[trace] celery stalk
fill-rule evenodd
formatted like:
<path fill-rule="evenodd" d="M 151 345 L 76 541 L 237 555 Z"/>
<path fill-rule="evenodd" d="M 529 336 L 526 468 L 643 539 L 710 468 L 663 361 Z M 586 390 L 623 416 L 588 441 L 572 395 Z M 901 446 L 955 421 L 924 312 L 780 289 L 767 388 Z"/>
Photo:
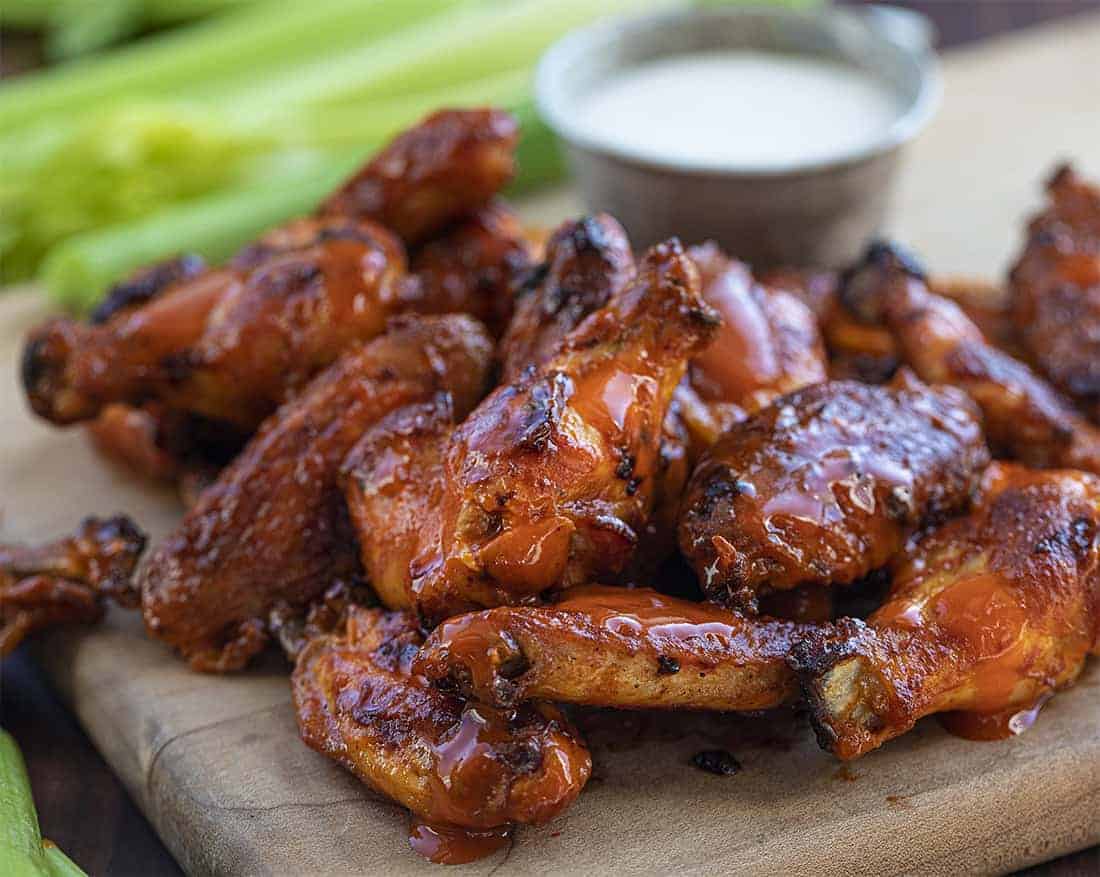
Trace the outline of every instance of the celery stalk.
<path fill-rule="evenodd" d="M 587 0 L 513 0 L 509 3 L 458 8 L 447 14 L 432 17 L 381 42 L 330 55 L 268 79 L 240 95 L 237 108 L 245 120 L 260 122 L 277 114 L 289 104 L 315 105 L 356 100 L 368 108 L 373 101 L 440 90 L 455 84 L 482 79 L 520 68 L 532 68 L 542 51 L 569 30 L 613 14 L 676 4 L 673 0 L 606 0 L 600 4 Z"/>
<path fill-rule="evenodd" d="M 139 266 L 176 253 L 195 252 L 214 262 L 228 258 L 243 244 L 287 218 L 308 212 L 356 166 L 360 157 L 357 153 L 329 159 L 297 176 L 280 178 L 272 184 L 228 191 L 170 207 L 145 218 L 73 236 L 50 250 L 38 276 L 53 297 L 72 309 L 84 309 L 100 299 L 106 287 Z"/>
<path fill-rule="evenodd" d="M 55 845 L 42 839 L 28 778 L 22 756 L 14 739 L 5 731 L 0 728 L 0 873 L 8 877 L 86 877 L 83 871 L 78 867 Z"/>
<path fill-rule="evenodd" d="M 402 0 L 398 4 L 381 0 L 310 0 L 304 3 L 263 2 L 172 32 L 142 40 L 126 48 L 16 79 L 0 89 L 0 129 L 10 133 L 17 126 L 78 114 L 90 107 L 139 95 L 175 95 L 191 93 L 212 82 L 223 88 L 224 82 L 275 68 L 284 68 L 352 46 L 373 43 L 436 12 L 454 6 L 457 0 Z"/>

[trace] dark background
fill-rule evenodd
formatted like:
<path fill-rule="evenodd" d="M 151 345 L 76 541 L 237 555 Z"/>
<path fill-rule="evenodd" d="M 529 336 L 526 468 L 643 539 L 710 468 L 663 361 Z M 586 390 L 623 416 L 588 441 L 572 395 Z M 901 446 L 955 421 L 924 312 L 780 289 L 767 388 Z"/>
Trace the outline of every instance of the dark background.
<path fill-rule="evenodd" d="M 44 835 L 59 844 L 88 874 L 157 877 L 182 873 L 79 727 L 54 695 L 24 651 L 18 651 L 0 666 L 0 720 L 21 746 L 26 760 Z M 1100 0 L 900 0 L 894 4 L 927 13 L 938 26 L 941 47 L 948 48 L 1064 16 L 1100 8 Z M 1093 877 L 1100 873 L 1100 849 L 1094 848 L 1024 872 L 1032 877 Z M 20 38 L 17 43 L 5 38 L 4 49 L 17 48 L 16 57 L 6 50 L 7 60 L 0 63 L 9 70 L 35 65 L 38 55 L 34 39 Z M 868 0 L 838 0 L 845 5 L 865 5 Z"/>

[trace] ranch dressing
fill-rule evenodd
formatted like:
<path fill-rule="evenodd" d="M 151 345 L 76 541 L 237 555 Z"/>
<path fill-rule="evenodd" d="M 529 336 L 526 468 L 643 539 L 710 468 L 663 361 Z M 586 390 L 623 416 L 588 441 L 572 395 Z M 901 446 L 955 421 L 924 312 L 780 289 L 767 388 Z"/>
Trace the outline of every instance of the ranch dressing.
<path fill-rule="evenodd" d="M 595 88 L 578 106 L 579 125 L 593 141 L 620 148 L 637 157 L 692 166 L 755 170 L 838 159 L 860 151 L 881 138 L 900 115 L 900 100 L 888 86 L 857 67 L 821 58 L 746 50 L 690 54 L 650 62 L 617 74 Z"/>

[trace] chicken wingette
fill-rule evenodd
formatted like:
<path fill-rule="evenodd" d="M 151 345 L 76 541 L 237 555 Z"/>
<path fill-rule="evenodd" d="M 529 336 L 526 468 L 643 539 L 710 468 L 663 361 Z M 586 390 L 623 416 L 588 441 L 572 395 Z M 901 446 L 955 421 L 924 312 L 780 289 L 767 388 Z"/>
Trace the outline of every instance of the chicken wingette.
<path fill-rule="evenodd" d="M 440 685 L 502 708 L 531 699 L 619 708 L 749 711 L 774 707 L 794 698 L 798 685 L 786 661 L 792 647 L 809 627 L 787 621 L 748 617 L 716 605 L 686 601 L 641 588 L 592 586 L 570 589 L 552 606 L 504 607 L 456 616 L 437 627 L 422 647 L 413 669 Z"/>
<path fill-rule="evenodd" d="M 948 712 L 949 727 L 965 735 L 984 739 L 1023 731 L 1046 698 L 1075 681 L 1089 653 L 1100 654 L 1100 478 L 1079 471 L 1030 470 L 1014 464 L 993 464 L 986 473 L 975 511 L 924 534 L 892 561 L 893 582 L 887 601 L 864 622 L 848 619 L 807 636 L 793 651 L 820 743 L 843 759 L 855 758 L 908 731 L 920 717 Z"/>

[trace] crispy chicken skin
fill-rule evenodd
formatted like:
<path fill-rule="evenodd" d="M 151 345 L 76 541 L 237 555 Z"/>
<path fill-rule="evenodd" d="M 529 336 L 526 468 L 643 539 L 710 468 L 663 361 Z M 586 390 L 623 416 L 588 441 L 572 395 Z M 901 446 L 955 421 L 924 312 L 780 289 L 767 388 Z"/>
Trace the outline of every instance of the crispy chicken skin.
<path fill-rule="evenodd" d="M 443 458 L 456 421 L 451 396 L 439 393 L 434 399 L 395 410 L 366 431 L 346 458 L 340 479 L 359 544 L 363 569 L 379 599 L 390 609 L 409 608 L 412 604 L 412 577 L 438 555 L 443 487 Z"/>
<path fill-rule="evenodd" d="M 1003 736 L 1026 729 L 1035 711 L 1053 692 L 1074 682 L 1089 652 L 1100 653 L 1100 557 L 1097 536 L 1100 519 L 1100 480 L 1087 473 L 1065 470 L 1033 471 L 1014 464 L 995 464 L 987 471 L 976 510 L 914 540 L 894 562 L 892 590 L 886 602 L 865 623 L 848 618 L 809 636 L 794 649 L 792 662 L 800 674 L 820 743 L 843 759 L 855 758 L 908 731 L 922 716 L 948 711 L 951 729 L 978 739 Z"/>
<path fill-rule="evenodd" d="M 137 606 L 136 592 L 130 587 L 130 578 L 146 543 L 145 535 L 126 517 L 119 516 L 107 519 L 87 518 L 73 536 L 38 546 L 0 545 L 0 657 L 9 654 L 26 635 L 53 625 L 78 622 L 89 623 L 97 621 L 103 613 L 103 598 L 111 598 L 123 606 Z"/>
<path fill-rule="evenodd" d="M 860 320 L 842 303 L 840 295 L 840 275 L 832 271 L 786 267 L 772 270 L 763 276 L 762 283 L 794 294 L 814 313 L 823 333 L 828 354 L 828 373 L 831 378 L 839 380 L 859 380 L 865 383 L 885 383 L 894 375 L 901 362 L 895 338 L 887 328 Z M 980 329 L 991 343 L 1013 356 L 1019 356 L 1020 349 L 1009 310 L 1005 291 L 998 286 L 977 278 L 948 276 L 928 279 L 929 288 L 936 294 L 952 300 Z"/>
<path fill-rule="evenodd" d="M 903 374 L 891 387 L 837 381 L 812 386 L 780 398 L 751 419 L 734 427 L 707 453 L 694 472 L 686 494 L 679 529 L 680 545 L 710 600 L 755 612 L 757 593 L 767 589 L 781 590 L 808 584 L 849 584 L 885 564 L 918 525 L 965 509 L 988 457 L 975 407 L 962 392 L 950 387 L 928 387 Z"/>
<path fill-rule="evenodd" d="M 1068 165 L 1060 167 L 1046 185 L 1050 204 L 1030 222 L 1026 247 L 1010 276 L 1012 317 L 1028 359 L 1059 389 L 1080 403 L 1095 420 L 1100 412 L 1100 187 L 1085 183 Z"/>
<path fill-rule="evenodd" d="M 510 319 L 515 291 L 533 266 L 534 251 L 516 214 L 503 202 L 495 201 L 455 223 L 413 251 L 410 260 L 411 273 L 403 290 L 404 308 L 421 312 L 441 313 L 456 312 L 469 313 L 487 325 L 495 336 L 500 334 Z"/>
<path fill-rule="evenodd" d="M 437 627 L 424 644 L 413 669 L 442 686 L 502 708 L 532 699 L 619 708 L 735 710 L 761 710 L 779 705 L 797 694 L 797 683 L 785 660 L 803 627 L 788 621 L 749 618 L 721 607 L 669 597 L 649 589 L 589 586 L 567 590 L 559 603 L 547 607 L 504 607 L 458 616 Z"/>
<path fill-rule="evenodd" d="M 629 241 L 620 224 L 607 214 L 597 214 L 561 224 L 547 243 L 545 259 L 518 291 L 515 312 L 500 343 L 502 382 L 509 383 L 520 379 L 525 369 L 542 365 L 555 355 L 562 342 L 587 316 L 605 306 L 612 296 L 624 288 L 634 273 L 635 266 Z"/>
<path fill-rule="evenodd" d="M 442 518 L 444 454 L 457 422 L 449 398 L 441 397 L 393 412 L 366 432 L 344 463 L 343 486 L 361 549 L 363 567 L 383 603 L 393 610 L 413 606 L 412 579 L 439 559 Z M 633 267 L 629 245 L 619 225 L 605 215 L 563 223 L 550 240 L 545 262 L 532 272 L 501 345 L 505 380 L 519 378 L 526 369 L 538 367 L 553 356 L 565 336 L 591 313 L 604 306 L 613 293 L 624 286 Z"/>
<path fill-rule="evenodd" d="M 980 330 L 956 304 L 929 291 L 920 267 L 898 248 L 882 243 L 872 245 L 862 263 L 848 273 L 841 295 L 847 308 L 865 322 L 881 324 L 892 333 L 902 358 L 924 381 L 953 384 L 967 393 L 982 410 L 985 433 L 995 454 L 1013 458 L 1032 466 L 1077 468 L 1100 473 L 1100 432 L 1075 410 L 1071 403 L 1028 366 L 988 343 Z"/>
<path fill-rule="evenodd" d="M 150 398 L 250 430 L 354 341 L 372 338 L 383 330 L 388 317 L 401 311 L 480 313 L 497 306 L 484 282 L 494 255 L 509 261 L 525 243 L 487 203 L 510 174 L 514 124 L 508 116 L 489 111 L 451 111 L 431 117 L 402 135 L 356 177 L 354 190 L 366 194 L 356 201 L 354 215 L 335 211 L 340 198 L 328 202 L 319 216 L 291 221 L 243 249 L 227 266 L 205 270 L 195 261 L 177 260 L 144 271 L 109 294 L 94 325 L 57 319 L 30 333 L 24 355 L 23 380 L 32 408 L 42 417 L 61 424 L 90 419 L 111 402 L 139 403 Z M 451 241 L 416 254 L 425 276 L 407 278 L 405 245 L 472 213 L 466 227 L 448 232 Z M 459 258 L 473 259 L 471 281 L 457 284 L 452 263 Z M 469 166 L 469 159 L 481 153 L 496 172 Z M 450 269 L 439 250 L 450 255 Z"/>
<path fill-rule="evenodd" d="M 180 651 L 198 671 L 239 670 L 265 643 L 264 619 L 277 600 L 300 606 L 315 598 L 330 580 L 357 570 L 357 553 L 338 480 L 341 463 L 367 427 L 402 406 L 433 398 L 439 392 L 451 393 L 456 411 L 468 411 L 484 392 L 492 356 L 492 342 L 479 322 L 462 315 L 396 318 L 386 334 L 347 353 L 265 423 L 242 452 L 203 493 L 177 530 L 158 546 L 140 576 L 143 610 L 148 631 Z"/>
<path fill-rule="evenodd" d="M 486 205 L 511 179 L 515 171 L 514 151 L 519 137 L 518 123 L 512 115 L 497 109 L 439 110 L 397 138 L 321 205 L 321 214 L 369 217 L 392 229 L 410 245 L 424 240 L 457 217 Z"/>
<path fill-rule="evenodd" d="M 718 318 L 700 299 L 698 273 L 678 242 L 672 241 L 651 248 L 632 283 L 566 337 L 558 353 L 540 369 L 528 370 L 517 380 L 499 387 L 454 431 L 446 453 L 440 558 L 412 582 L 417 607 L 428 619 L 439 620 L 460 611 L 533 600 L 546 591 L 621 573 L 631 559 L 652 508 L 662 426 L 673 391 L 688 362 L 713 336 Z"/>
<path fill-rule="evenodd" d="M 747 265 L 728 258 L 715 244 L 708 243 L 690 248 L 689 253 L 700 269 L 703 299 L 719 313 L 723 322 L 712 343 L 695 357 L 689 366 L 686 386 L 679 391 L 683 416 L 698 448 L 710 447 L 726 429 L 768 404 L 774 397 L 826 380 L 826 356 L 815 316 L 801 300 L 781 289 L 768 288 L 755 281 Z"/>
<path fill-rule="evenodd" d="M 423 638 L 412 613 L 351 607 L 345 632 L 312 640 L 299 657 L 292 679 L 293 697 L 302 739 L 312 748 L 334 759 L 370 786 L 430 822 L 482 829 L 514 823 L 541 824 L 557 816 L 576 798 L 591 773 L 591 758 L 583 743 L 555 707 L 539 704 L 506 711 L 468 702 L 439 690 L 409 669 Z"/>

